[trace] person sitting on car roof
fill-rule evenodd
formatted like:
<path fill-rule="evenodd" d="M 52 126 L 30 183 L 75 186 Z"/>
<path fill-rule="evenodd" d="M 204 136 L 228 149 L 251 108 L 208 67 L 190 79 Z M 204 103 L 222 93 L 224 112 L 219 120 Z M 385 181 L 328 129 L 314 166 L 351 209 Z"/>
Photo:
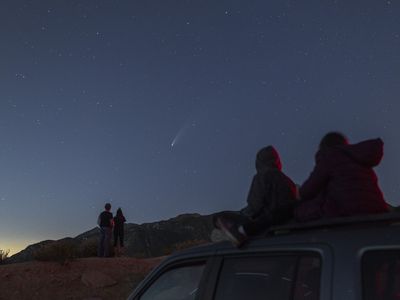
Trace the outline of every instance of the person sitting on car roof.
<path fill-rule="evenodd" d="M 373 139 L 354 144 L 349 144 L 347 139 L 343 134 L 336 132 L 330 132 L 323 137 L 320 143 L 318 151 L 315 156 L 316 163 L 314 169 L 308 178 L 299 189 L 300 201 L 295 210 L 295 214 L 296 220 L 301 221 L 313 220 L 326 217 L 336 217 L 376 213 L 383 213 L 389 211 L 388 206 L 378 185 L 378 180 L 373 168 L 379 164 L 383 156 L 383 141 L 380 139 Z"/>
<path fill-rule="evenodd" d="M 283 173 L 281 161 L 277 150 L 272 146 L 267 146 L 258 151 L 256 158 L 256 168 L 257 172 L 253 178 L 247 200 L 247 206 L 243 208 L 240 212 L 222 212 L 215 215 L 213 220 L 216 227 L 222 230 L 234 244 L 240 247 L 248 236 L 255 236 L 266 230 L 270 225 L 281 224 L 293 217 L 293 211 L 296 200 L 296 187 L 292 180 Z"/>

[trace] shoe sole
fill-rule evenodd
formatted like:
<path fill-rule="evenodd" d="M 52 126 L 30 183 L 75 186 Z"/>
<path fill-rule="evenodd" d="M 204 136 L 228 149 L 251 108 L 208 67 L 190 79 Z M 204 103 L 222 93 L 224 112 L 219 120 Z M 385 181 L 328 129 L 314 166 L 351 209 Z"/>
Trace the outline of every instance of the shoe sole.
<path fill-rule="evenodd" d="M 220 228 L 224 233 L 233 243 L 236 247 L 239 247 L 243 244 L 235 237 L 234 237 L 226 227 L 223 222 L 222 223 L 218 217 L 217 222 L 217 223 Z"/>

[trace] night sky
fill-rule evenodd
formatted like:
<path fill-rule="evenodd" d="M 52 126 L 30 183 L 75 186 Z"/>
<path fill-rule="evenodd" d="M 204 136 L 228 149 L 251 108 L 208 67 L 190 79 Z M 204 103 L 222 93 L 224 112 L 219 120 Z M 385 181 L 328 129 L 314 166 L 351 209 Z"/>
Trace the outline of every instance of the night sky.
<path fill-rule="evenodd" d="M 39 0 L 5 0 L 0 5 L 0 249 L 18 250 L 33 242 L 77 235 L 96 226 L 97 217 L 106 202 L 111 202 L 114 211 L 120 206 L 129 222 L 140 223 L 167 219 L 182 213 L 210 214 L 217 211 L 238 209 L 245 205 L 249 185 L 254 172 L 254 158 L 258 149 L 269 144 L 275 145 L 281 155 L 285 173 L 301 185 L 312 169 L 319 140 L 327 131 L 338 130 L 346 134 L 352 143 L 381 136 L 385 143 L 385 156 L 377 171 L 386 200 L 393 205 L 400 205 L 400 138 L 400 1 L 296 0 L 247 1 L 129 0 Z"/>

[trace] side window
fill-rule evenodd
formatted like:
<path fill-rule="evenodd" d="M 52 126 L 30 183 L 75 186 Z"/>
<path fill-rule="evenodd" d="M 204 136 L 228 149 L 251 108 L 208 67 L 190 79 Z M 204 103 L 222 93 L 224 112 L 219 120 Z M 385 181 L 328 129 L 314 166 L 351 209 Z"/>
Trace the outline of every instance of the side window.
<path fill-rule="evenodd" d="M 169 270 L 164 273 L 140 296 L 139 300 L 193 300 L 195 299 L 200 280 L 204 269 L 205 264 L 198 264 L 196 265 L 177 267 L 173 269 Z"/>
<path fill-rule="evenodd" d="M 242 258 L 228 258 L 224 260 L 223 266 L 220 275 L 214 300 L 221 300 L 226 299 L 235 300 L 243 300 L 247 299 L 258 300 L 283 300 L 287 299 L 306 300 L 314 300 L 318 299 L 320 268 L 319 257 L 313 257 L 308 259 L 294 255 L 287 255 L 283 256 L 271 256 L 263 257 L 257 256 Z M 300 279 L 296 280 L 297 276 Z"/>
<path fill-rule="evenodd" d="M 375 250 L 373 251 L 369 251 L 364 254 L 362 258 L 362 271 L 363 293 L 363 300 L 400 300 L 400 250 Z"/>

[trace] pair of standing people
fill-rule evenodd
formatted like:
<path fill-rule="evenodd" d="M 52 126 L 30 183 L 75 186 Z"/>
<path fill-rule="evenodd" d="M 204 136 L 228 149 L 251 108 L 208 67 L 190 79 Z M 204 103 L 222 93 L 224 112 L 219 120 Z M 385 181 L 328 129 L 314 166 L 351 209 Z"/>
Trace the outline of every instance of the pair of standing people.
<path fill-rule="evenodd" d="M 247 199 L 247 206 L 238 213 L 224 212 L 216 214 L 214 218 L 214 225 L 223 231 L 237 246 L 241 246 L 248 236 L 257 235 L 272 225 L 282 224 L 292 219 L 299 221 L 309 221 L 323 218 L 387 212 L 389 208 L 382 195 L 373 167 L 377 166 L 383 157 L 383 143 L 381 139 L 374 139 L 351 145 L 343 134 L 336 132 L 330 132 L 322 138 L 316 156 L 314 171 L 299 189 L 281 170 L 282 166 L 278 153 L 272 145 L 262 149 L 258 152 L 256 160 L 256 168 L 257 172 L 253 179 Z"/>
<path fill-rule="evenodd" d="M 114 247 L 118 247 L 118 242 L 119 240 L 119 245 L 122 249 L 124 246 L 124 224 L 126 220 L 122 212 L 121 208 L 117 208 L 116 216 L 114 217 L 110 210 L 111 210 L 111 203 L 106 203 L 104 208 L 106 209 L 99 215 L 97 224 L 98 223 L 100 230 L 100 237 L 98 251 L 98 257 L 109 257 L 110 255 L 111 236 L 114 235 Z"/>

